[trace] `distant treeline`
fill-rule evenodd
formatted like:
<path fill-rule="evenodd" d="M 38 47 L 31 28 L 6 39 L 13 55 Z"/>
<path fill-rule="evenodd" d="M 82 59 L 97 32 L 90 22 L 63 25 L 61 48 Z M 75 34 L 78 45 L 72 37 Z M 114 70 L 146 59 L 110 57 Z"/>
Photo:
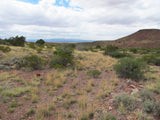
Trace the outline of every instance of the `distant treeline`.
<path fill-rule="evenodd" d="M 22 46 L 23 47 L 26 41 L 26 38 L 23 36 L 18 37 L 20 36 L 14 36 L 16 37 L 11 37 L 7 39 L 0 39 L 0 44 L 10 45 L 17 46 Z"/>
<path fill-rule="evenodd" d="M 2 39 L 0 39 L 0 44 L 8 45 L 19 46 L 24 47 L 26 40 L 27 39 L 23 36 L 18 37 L 20 36 L 18 36 L 14 36 L 16 37 L 11 37 L 7 39 L 8 38 Z M 38 44 L 43 44 L 46 42 L 44 40 L 40 39 L 35 42 Z"/>

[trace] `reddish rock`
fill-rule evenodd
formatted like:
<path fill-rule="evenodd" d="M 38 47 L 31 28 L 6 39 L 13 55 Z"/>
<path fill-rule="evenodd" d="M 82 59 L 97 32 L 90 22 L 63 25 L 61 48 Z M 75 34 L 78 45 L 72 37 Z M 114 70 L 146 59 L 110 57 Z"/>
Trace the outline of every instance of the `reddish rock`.
<path fill-rule="evenodd" d="M 38 77 L 42 75 L 39 73 L 36 74 L 37 78 Z"/>

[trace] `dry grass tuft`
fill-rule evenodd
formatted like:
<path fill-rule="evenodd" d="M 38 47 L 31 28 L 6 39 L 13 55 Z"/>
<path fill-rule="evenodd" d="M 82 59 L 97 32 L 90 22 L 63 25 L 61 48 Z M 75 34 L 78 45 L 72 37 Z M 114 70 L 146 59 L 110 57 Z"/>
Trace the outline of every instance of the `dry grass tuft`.
<path fill-rule="evenodd" d="M 105 70 L 107 71 L 112 69 L 114 64 L 115 64 L 117 60 L 108 56 L 104 56 L 101 52 L 97 52 L 85 51 L 75 51 L 75 59 L 76 57 L 79 62 L 77 63 L 78 69 L 96 69 L 100 71 Z M 80 57 L 82 59 L 79 59 L 79 55 Z"/>

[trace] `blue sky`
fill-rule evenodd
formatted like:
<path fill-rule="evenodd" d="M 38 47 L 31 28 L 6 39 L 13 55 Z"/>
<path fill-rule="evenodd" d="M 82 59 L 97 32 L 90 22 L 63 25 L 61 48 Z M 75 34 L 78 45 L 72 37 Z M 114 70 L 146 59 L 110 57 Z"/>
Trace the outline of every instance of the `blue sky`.
<path fill-rule="evenodd" d="M 38 4 L 39 0 L 17 0 L 20 1 L 31 3 L 34 4 Z"/>
<path fill-rule="evenodd" d="M 154 28 L 158 29 L 160 28 L 159 23 L 160 19 L 159 10 L 160 0 L 143 0 L 0 0 L 0 38 L 6 38 L 18 35 L 22 35 L 29 39 L 47 39 L 58 38 L 73 39 L 96 40 L 114 40 L 137 31 L 140 29 Z"/>
<path fill-rule="evenodd" d="M 59 6 L 70 7 L 69 2 L 70 4 L 70 0 L 56 0 L 55 4 L 53 5 Z M 37 3 L 41 0 L 17 0 L 20 1 L 26 2 L 34 4 L 39 4 Z"/>

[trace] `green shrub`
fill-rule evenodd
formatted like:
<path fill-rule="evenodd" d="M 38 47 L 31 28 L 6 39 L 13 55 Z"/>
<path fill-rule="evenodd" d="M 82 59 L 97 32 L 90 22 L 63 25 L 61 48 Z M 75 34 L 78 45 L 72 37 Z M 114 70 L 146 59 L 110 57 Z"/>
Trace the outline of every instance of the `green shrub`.
<path fill-rule="evenodd" d="M 158 57 L 155 55 L 146 55 L 141 58 L 149 64 L 151 64 L 155 65 L 160 66 L 160 57 Z"/>
<path fill-rule="evenodd" d="M 151 100 L 155 100 L 155 99 L 152 93 L 152 92 L 145 90 L 141 91 L 139 93 L 143 101 L 149 100 L 153 101 Z"/>
<path fill-rule="evenodd" d="M 20 104 L 16 101 L 14 101 L 10 103 L 9 106 L 11 108 L 20 106 Z"/>
<path fill-rule="evenodd" d="M 142 105 L 143 108 L 145 112 L 149 113 L 153 112 L 154 108 L 154 102 L 150 100 L 147 100 L 143 102 Z"/>
<path fill-rule="evenodd" d="M 154 115 L 158 116 L 159 118 L 160 116 L 160 103 L 159 102 L 155 102 L 154 105 Z"/>
<path fill-rule="evenodd" d="M 35 114 L 35 110 L 33 108 L 29 108 L 31 109 L 27 110 L 26 115 L 29 116 Z"/>
<path fill-rule="evenodd" d="M 112 45 L 108 45 L 104 50 L 104 54 L 106 55 L 110 55 L 109 54 L 118 50 L 118 47 Z"/>
<path fill-rule="evenodd" d="M 95 78 L 99 78 L 97 77 L 102 73 L 100 71 L 96 70 L 89 70 L 87 73 L 87 75 L 91 76 Z"/>
<path fill-rule="evenodd" d="M 42 53 L 40 52 L 44 49 L 41 47 L 37 47 L 36 49 L 37 53 Z"/>
<path fill-rule="evenodd" d="M 130 48 L 130 52 L 137 53 L 139 51 L 135 48 Z"/>
<path fill-rule="evenodd" d="M 93 52 L 98 52 L 98 50 L 94 49 L 96 48 L 90 47 L 89 46 L 89 50 Z"/>
<path fill-rule="evenodd" d="M 11 48 L 7 46 L 0 46 L 0 51 L 4 52 L 4 53 L 12 51 L 11 50 Z"/>
<path fill-rule="evenodd" d="M 136 80 L 138 80 L 144 77 L 144 71 L 146 67 L 146 65 L 143 61 L 139 59 L 129 58 L 123 58 L 121 59 L 120 59 L 116 65 L 115 64 L 114 68 L 117 74 L 119 74 L 120 77 L 125 78 L 130 78 Z"/>
<path fill-rule="evenodd" d="M 40 45 L 44 45 L 45 43 L 46 42 L 42 39 L 40 39 L 36 41 L 36 44 Z"/>
<path fill-rule="evenodd" d="M 113 114 L 108 113 L 105 118 L 105 120 L 117 120 L 116 116 L 111 115 Z"/>
<path fill-rule="evenodd" d="M 101 49 L 101 45 L 96 45 L 96 49 Z"/>
<path fill-rule="evenodd" d="M 29 55 L 31 56 L 27 56 L 21 59 L 21 61 L 17 63 L 17 68 L 22 68 L 23 67 L 30 68 L 34 70 L 42 69 L 45 64 L 45 60 L 44 60 L 40 57 L 39 57 L 36 55 Z"/>
<path fill-rule="evenodd" d="M 73 57 L 74 59 L 73 53 L 73 49 L 69 47 L 57 47 L 53 54 L 54 54 L 54 55 L 51 60 L 50 63 L 50 67 L 65 67 L 69 65 L 73 65 Z"/>
<path fill-rule="evenodd" d="M 50 67 L 57 67 L 55 68 L 59 67 L 62 67 L 66 65 L 67 63 L 67 61 L 64 57 L 60 56 L 56 56 L 52 57 L 52 58 L 50 62 Z"/>
<path fill-rule="evenodd" d="M 111 52 L 107 54 L 112 57 L 117 58 L 129 57 L 130 56 L 124 53 L 120 53 L 119 51 L 114 51 L 116 52 Z"/>
<path fill-rule="evenodd" d="M 131 111 L 135 109 L 136 107 L 136 103 L 137 101 L 132 97 L 127 94 L 122 94 L 115 97 L 116 104 L 117 102 L 118 108 L 122 103 L 123 105 L 127 110 Z"/>
<path fill-rule="evenodd" d="M 30 43 L 29 45 L 28 43 L 28 47 L 34 49 L 36 49 L 36 45 L 35 47 L 34 43 Z"/>

